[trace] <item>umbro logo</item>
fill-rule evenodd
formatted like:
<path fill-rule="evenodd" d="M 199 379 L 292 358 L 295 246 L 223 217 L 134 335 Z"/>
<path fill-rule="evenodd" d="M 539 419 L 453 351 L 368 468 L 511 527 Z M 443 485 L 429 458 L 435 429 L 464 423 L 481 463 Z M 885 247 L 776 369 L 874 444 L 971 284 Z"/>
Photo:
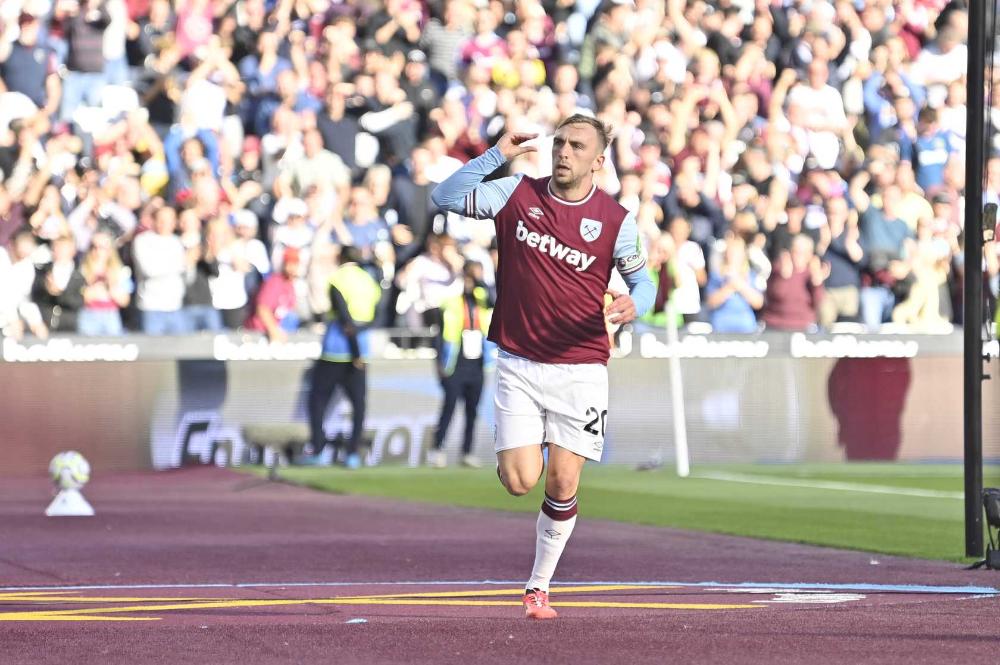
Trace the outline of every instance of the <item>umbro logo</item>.
<path fill-rule="evenodd" d="M 527 210 L 530 217 L 536 220 L 540 219 L 543 215 L 543 211 L 537 207 L 531 207 Z"/>
<path fill-rule="evenodd" d="M 546 529 L 545 532 L 547 536 L 551 539 L 556 540 L 561 536 L 561 532 L 557 531 L 553 529 Z"/>

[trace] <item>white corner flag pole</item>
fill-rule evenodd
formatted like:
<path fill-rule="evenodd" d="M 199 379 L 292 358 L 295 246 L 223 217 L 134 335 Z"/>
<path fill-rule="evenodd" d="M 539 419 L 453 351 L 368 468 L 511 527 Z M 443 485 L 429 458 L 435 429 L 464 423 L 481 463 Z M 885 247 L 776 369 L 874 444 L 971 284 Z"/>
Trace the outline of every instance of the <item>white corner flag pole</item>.
<path fill-rule="evenodd" d="M 690 473 L 690 464 L 686 428 L 683 386 L 680 363 L 680 349 L 676 317 L 676 313 L 672 304 L 668 302 L 666 309 L 667 320 L 666 329 L 668 348 L 668 365 L 673 422 L 676 464 L 676 472 L 679 477 L 688 477 Z"/>

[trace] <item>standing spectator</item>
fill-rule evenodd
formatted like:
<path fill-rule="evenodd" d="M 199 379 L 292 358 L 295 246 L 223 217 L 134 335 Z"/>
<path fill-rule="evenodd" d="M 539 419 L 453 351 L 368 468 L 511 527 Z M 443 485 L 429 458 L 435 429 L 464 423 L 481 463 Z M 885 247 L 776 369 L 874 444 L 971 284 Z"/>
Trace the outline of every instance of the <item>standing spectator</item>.
<path fill-rule="evenodd" d="M 279 198 L 287 196 L 303 196 L 308 189 L 315 185 L 326 191 L 336 191 L 351 180 L 351 173 L 342 160 L 334 153 L 324 148 L 323 136 L 318 129 L 310 129 L 303 134 L 303 153 L 297 158 L 282 159 L 280 166 L 281 170 L 275 186 L 275 193 Z"/>
<path fill-rule="evenodd" d="M 75 239 L 69 235 L 61 235 L 52 241 L 52 262 L 37 273 L 32 290 L 32 301 L 38 305 L 43 321 L 50 332 L 76 332 L 79 312 L 84 303 L 83 295 L 84 279 L 77 267 L 75 258 L 76 254 Z"/>
<path fill-rule="evenodd" d="M 828 83 L 829 71 L 827 63 L 821 60 L 815 60 L 807 66 L 807 83 L 794 86 L 788 94 L 789 118 L 793 126 L 800 125 L 805 127 L 809 151 L 815 158 L 821 169 L 836 168 L 840 153 L 841 138 L 848 129 L 843 99 L 839 91 Z"/>
<path fill-rule="evenodd" d="M 418 135 L 424 135 L 428 127 L 430 113 L 440 104 L 440 96 L 429 78 L 427 64 L 427 56 L 422 50 L 413 49 L 407 55 L 407 60 L 403 70 L 402 88 L 406 94 L 408 100 L 414 107 L 418 115 Z"/>
<path fill-rule="evenodd" d="M 185 277 L 186 285 L 183 303 L 183 310 L 188 332 L 211 331 L 220 331 L 223 326 L 221 314 L 213 305 L 213 297 L 210 286 L 210 280 L 217 276 L 218 264 L 208 259 L 201 220 L 194 210 L 186 209 L 179 216 L 180 237 L 186 251 L 187 268 Z"/>
<path fill-rule="evenodd" d="M 489 6 L 484 5 L 477 10 L 474 25 L 475 33 L 459 47 L 459 58 L 462 65 L 467 66 L 473 63 L 486 68 L 490 69 L 501 60 L 507 57 L 508 49 L 506 41 L 496 33 L 497 23 L 497 17 Z"/>
<path fill-rule="evenodd" d="M 54 51 L 40 40 L 41 22 L 40 17 L 24 11 L 18 21 L 20 31 L 18 40 L 9 46 L 0 44 L 0 77 L 7 91 L 21 93 L 28 97 L 38 108 L 41 114 L 47 118 L 53 116 L 58 109 L 62 90 L 62 84 L 58 74 L 57 56 Z"/>
<path fill-rule="evenodd" d="M 278 75 L 283 71 L 291 69 L 292 65 L 288 59 L 279 55 L 279 47 L 282 40 L 274 26 L 268 25 L 258 36 L 257 53 L 245 56 L 239 63 L 238 67 L 241 78 L 246 86 L 247 94 L 243 100 L 241 114 L 245 126 L 250 127 L 256 135 L 261 136 L 272 128 L 257 124 L 258 112 L 262 102 L 277 92 Z"/>
<path fill-rule="evenodd" d="M 287 341 L 288 333 L 296 331 L 299 327 L 300 321 L 295 283 L 300 270 L 300 253 L 298 249 L 290 247 L 284 250 L 280 271 L 272 272 L 264 282 L 255 299 L 253 313 L 245 325 L 248 330 L 264 332 L 272 343 L 283 343 Z"/>
<path fill-rule="evenodd" d="M 206 168 L 206 161 L 209 173 L 212 177 L 219 172 L 219 151 L 218 142 L 213 133 L 207 130 L 198 128 L 195 119 L 189 114 L 184 114 L 176 125 L 171 128 L 163 143 L 164 155 L 170 180 L 169 189 L 172 198 L 176 200 L 184 200 L 193 194 L 194 180 L 193 175 L 196 168 Z"/>
<path fill-rule="evenodd" d="M 431 199 L 431 194 L 435 185 L 428 176 L 428 169 L 430 162 L 430 153 L 422 145 L 414 148 L 406 165 L 406 171 L 394 176 L 392 183 L 393 198 L 399 202 L 400 224 L 408 228 L 410 239 L 404 242 L 399 232 L 394 232 L 393 239 L 397 262 L 397 268 L 402 268 L 422 251 L 432 230 L 433 217 L 437 210 Z"/>
<path fill-rule="evenodd" d="M 103 0 L 59 0 L 56 5 L 56 18 L 64 20 L 66 41 L 68 49 L 66 61 L 67 72 L 62 95 L 60 116 L 63 121 L 70 122 L 74 112 L 82 102 L 89 106 L 100 106 L 102 90 L 106 82 L 104 75 L 105 61 L 103 50 L 104 33 L 110 22 L 110 16 Z"/>
<path fill-rule="evenodd" d="M 888 321 L 899 296 L 905 296 L 904 291 L 910 271 L 905 259 L 912 233 L 897 213 L 902 194 L 894 183 L 883 190 L 880 197 L 868 197 L 859 187 L 867 177 L 863 172 L 855 181 L 852 193 L 856 208 L 861 212 L 859 224 L 862 248 L 868 257 L 860 295 L 861 314 L 863 322 L 870 331 L 877 331 L 884 322 Z"/>
<path fill-rule="evenodd" d="M 668 232 L 663 232 L 651 243 L 647 265 L 650 276 L 657 289 L 653 306 L 639 321 L 637 328 L 649 326 L 662 330 L 669 322 L 668 316 L 673 310 L 674 320 L 671 324 L 677 327 L 683 326 L 683 316 L 678 313 L 673 301 L 678 283 L 678 274 L 675 238 Z"/>
<path fill-rule="evenodd" d="M 713 272 L 709 278 L 706 290 L 706 305 L 709 310 L 709 320 L 715 333 L 755 333 L 758 328 L 755 312 L 764 305 L 764 296 L 755 286 L 756 276 L 752 273 L 747 255 L 747 248 L 744 240 L 735 234 L 731 234 L 725 240 L 722 261 L 719 272 Z"/>
<path fill-rule="evenodd" d="M 235 251 L 246 258 L 250 265 L 257 273 L 257 282 L 271 272 L 270 262 L 265 245 L 258 237 L 259 221 L 256 215 L 251 210 L 238 210 L 232 213 L 233 223 L 236 236 L 235 242 L 236 246 Z"/>
<path fill-rule="evenodd" d="M 449 82 L 458 80 L 457 70 L 461 45 L 472 33 L 468 14 L 470 7 L 464 0 L 445 0 L 443 21 L 434 17 L 427 23 L 420 40 L 420 45 L 427 53 L 431 71 L 430 75 L 436 86 L 439 94 L 443 94 Z"/>
<path fill-rule="evenodd" d="M 360 262 L 376 280 L 382 282 L 384 288 L 392 280 L 395 260 L 388 223 L 380 216 L 371 192 L 364 186 L 352 187 L 345 225 L 349 238 L 342 240 L 342 244 L 351 244 L 358 250 Z"/>
<path fill-rule="evenodd" d="M 923 191 L 927 192 L 943 185 L 945 167 L 950 157 L 958 152 L 952 144 L 951 133 L 939 126 L 937 109 L 925 108 L 918 113 L 918 133 L 913 150 L 913 168 L 916 178 L 916 182 Z"/>
<path fill-rule="evenodd" d="M 685 171 L 675 175 L 669 192 L 663 202 L 664 219 L 670 223 L 679 216 L 689 221 L 689 229 L 688 236 L 701 247 L 703 255 L 707 252 L 714 240 L 723 237 L 727 223 L 722 211 L 718 205 L 700 192 L 697 184 L 692 176 Z"/>
<path fill-rule="evenodd" d="M 828 331 L 834 323 L 841 320 L 852 321 L 857 319 L 859 312 L 861 277 L 861 272 L 865 256 L 860 241 L 860 234 L 856 211 L 849 210 L 846 199 L 839 197 L 828 199 L 825 206 L 829 241 L 821 258 L 830 268 L 830 273 L 824 284 L 825 295 L 819 306 L 819 325 Z"/>
<path fill-rule="evenodd" d="M 205 245 L 203 262 L 207 265 L 208 283 L 211 295 L 211 307 L 221 313 L 222 326 L 228 329 L 236 329 L 243 325 L 246 318 L 246 306 L 248 301 L 247 284 L 247 276 L 252 267 L 246 256 L 242 252 L 243 245 L 237 243 L 232 227 L 223 219 L 215 219 L 209 222 L 205 230 Z"/>
<path fill-rule="evenodd" d="M 120 85 L 125 84 L 129 81 L 128 62 L 126 55 L 126 35 L 129 19 L 125 0 L 104 0 L 108 15 L 109 22 L 103 34 L 102 51 L 105 63 L 104 70 L 105 82 L 110 85 Z"/>
<path fill-rule="evenodd" d="M 114 244 L 112 236 L 106 232 L 100 231 L 92 235 L 90 247 L 85 256 L 80 269 L 84 282 L 82 291 L 83 305 L 78 317 L 78 333 L 87 336 L 119 336 L 123 334 L 122 320 L 120 310 L 128 306 L 131 298 L 132 281 L 129 269 L 123 265 Z"/>
<path fill-rule="evenodd" d="M 341 159 L 344 165 L 353 173 L 357 170 L 356 155 L 357 136 L 359 132 L 358 120 L 355 116 L 347 113 L 346 100 L 350 93 L 352 88 L 349 84 L 337 83 L 329 86 L 326 98 L 326 104 L 323 111 L 317 115 L 317 128 L 322 137 L 323 147 Z"/>
<path fill-rule="evenodd" d="M 273 269 L 278 270 L 282 269 L 282 262 L 286 249 L 295 248 L 299 253 L 300 262 L 307 262 L 309 249 L 315 234 L 315 229 L 309 219 L 309 207 L 306 202 L 298 198 L 283 199 L 275 206 L 274 217 L 277 226 L 272 229 L 271 240 L 272 249 L 271 264 Z"/>
<path fill-rule="evenodd" d="M 701 299 L 700 290 L 707 282 L 706 264 L 703 250 L 700 244 L 691 240 L 691 223 L 683 217 L 677 216 L 670 220 L 668 230 L 673 239 L 676 250 L 676 257 L 674 263 L 675 281 L 673 287 L 672 302 L 678 314 L 682 315 L 686 324 L 697 320 L 701 310 Z"/>
<path fill-rule="evenodd" d="M 0 249 L 5 248 L 17 230 L 24 226 L 26 220 L 23 203 L 10 193 L 4 183 L 0 181 Z"/>
<path fill-rule="evenodd" d="M 918 224 L 912 255 L 909 260 L 913 277 L 912 284 L 905 298 L 894 307 L 892 314 L 892 322 L 906 325 L 915 332 L 936 332 L 950 329 L 951 306 L 948 285 L 951 249 L 947 240 L 942 237 L 935 237 L 931 220 L 921 220 Z"/>
<path fill-rule="evenodd" d="M 421 36 L 420 24 L 422 19 L 421 3 L 417 0 L 386 0 L 384 8 L 370 17 L 368 23 L 368 34 L 373 38 L 375 43 L 387 51 L 405 51 L 417 44 Z"/>
<path fill-rule="evenodd" d="M 33 257 L 37 248 L 36 240 L 29 229 L 21 229 L 12 238 L 9 251 L 0 247 L 0 287 L 0 333 L 19 339 L 24 333 L 24 326 L 27 325 L 31 333 L 42 340 L 48 337 L 48 330 L 44 324 L 38 306 L 31 301 L 31 293 L 36 275 L 36 269 Z"/>
<path fill-rule="evenodd" d="M 769 329 L 792 331 L 810 331 L 816 327 L 818 306 L 823 297 L 823 283 L 829 272 L 829 267 L 823 265 L 814 252 L 814 241 L 806 235 L 799 235 L 793 239 L 791 249 L 780 253 L 768 282 L 762 316 L 764 322 Z"/>
<path fill-rule="evenodd" d="M 486 339 L 492 314 L 492 301 L 481 279 L 482 265 L 468 261 L 463 268 L 463 292 L 447 299 L 442 306 L 443 322 L 440 328 L 437 343 L 437 373 L 444 390 L 444 398 L 432 449 L 427 454 L 427 465 L 443 469 L 447 463 L 443 445 L 459 398 L 464 402 L 465 417 L 462 450 L 462 465 L 474 468 L 481 466 L 472 454 L 473 440 L 478 409 L 484 381 L 484 371 L 492 367 L 495 361 L 495 346 Z"/>
<path fill-rule="evenodd" d="M 414 314 L 420 319 L 407 322 L 413 327 L 422 326 L 428 327 L 440 326 L 442 321 L 442 306 L 446 300 L 458 294 L 461 288 L 460 276 L 463 264 L 463 260 L 456 248 L 454 239 L 444 234 L 432 234 L 427 241 L 427 251 L 410 262 L 400 277 L 400 281 L 412 301 Z"/>
<path fill-rule="evenodd" d="M 134 239 L 132 251 L 137 284 L 137 306 L 141 314 L 141 324 L 143 332 L 150 335 L 184 334 L 188 329 L 182 309 L 185 292 L 185 278 L 188 268 L 185 247 L 175 232 L 177 227 L 177 214 L 175 209 L 169 206 L 163 206 L 156 211 L 152 230 L 141 233 Z"/>
<path fill-rule="evenodd" d="M 357 262 L 358 256 L 352 247 L 343 247 L 340 256 L 340 265 L 330 280 L 330 298 L 332 309 L 323 342 L 322 354 L 313 367 L 308 406 L 311 437 L 311 453 L 318 454 L 326 443 L 323 421 L 330 399 L 338 386 L 343 388 L 351 404 L 352 412 L 352 431 L 345 450 L 345 467 L 355 470 L 362 465 L 358 450 L 362 441 L 366 408 L 367 377 L 366 364 L 370 356 L 369 331 L 374 322 L 381 293 L 379 286 Z"/>

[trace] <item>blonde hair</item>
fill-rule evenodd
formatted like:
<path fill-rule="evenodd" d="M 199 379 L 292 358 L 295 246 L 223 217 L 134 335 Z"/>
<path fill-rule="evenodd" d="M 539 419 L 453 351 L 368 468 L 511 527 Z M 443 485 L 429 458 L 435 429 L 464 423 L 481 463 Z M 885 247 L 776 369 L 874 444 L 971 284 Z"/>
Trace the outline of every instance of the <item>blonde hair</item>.
<path fill-rule="evenodd" d="M 103 231 L 99 231 L 93 234 L 90 245 L 80 266 L 80 271 L 86 282 L 90 284 L 101 274 L 108 276 L 110 282 L 117 281 L 119 275 L 124 266 L 115 246 L 113 235 Z M 105 271 L 98 272 L 97 260 L 95 256 L 97 250 L 93 241 L 99 237 L 104 237 L 108 239 L 108 254 Z"/>
<path fill-rule="evenodd" d="M 585 124 L 594 128 L 598 135 L 601 145 L 601 152 L 603 152 L 611 142 L 613 135 L 612 128 L 601 121 L 593 117 L 578 113 L 570 116 L 561 121 L 556 128 L 556 131 L 567 125 L 580 124 Z"/>

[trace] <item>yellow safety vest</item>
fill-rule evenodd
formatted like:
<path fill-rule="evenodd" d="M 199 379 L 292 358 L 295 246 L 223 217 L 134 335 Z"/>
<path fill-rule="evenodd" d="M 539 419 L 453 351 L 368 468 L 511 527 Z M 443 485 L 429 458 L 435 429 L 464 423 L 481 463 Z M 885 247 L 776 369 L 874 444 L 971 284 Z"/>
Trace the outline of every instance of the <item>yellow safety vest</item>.
<path fill-rule="evenodd" d="M 377 306 L 381 296 L 381 289 L 378 283 L 362 268 L 356 264 L 351 263 L 340 266 L 330 278 L 329 284 L 337 289 L 344 298 L 351 318 L 358 323 L 369 323 L 374 320 Z"/>

